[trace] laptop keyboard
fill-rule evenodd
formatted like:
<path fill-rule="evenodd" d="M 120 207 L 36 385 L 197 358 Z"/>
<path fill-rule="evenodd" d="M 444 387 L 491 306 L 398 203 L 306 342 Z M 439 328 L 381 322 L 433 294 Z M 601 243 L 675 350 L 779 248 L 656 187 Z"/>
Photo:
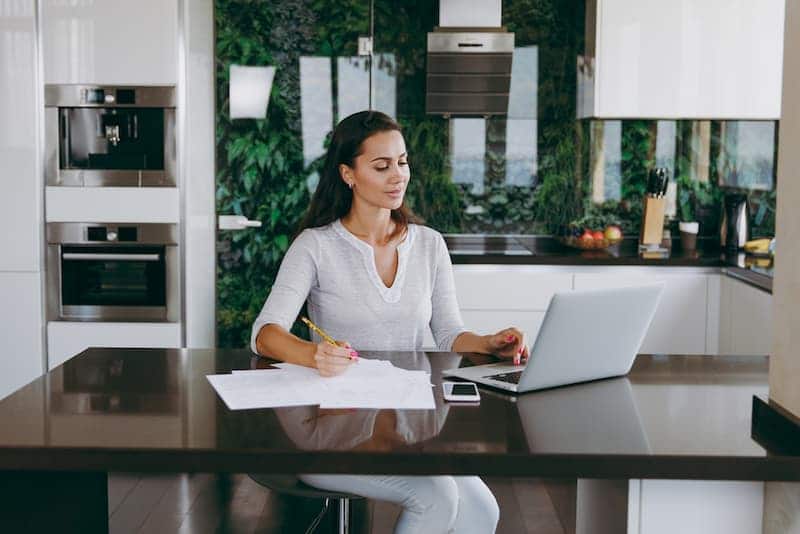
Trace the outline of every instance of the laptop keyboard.
<path fill-rule="evenodd" d="M 484 378 L 488 378 L 493 380 L 515 384 L 518 383 L 523 372 L 524 371 L 517 371 L 513 372 L 485 376 Z"/>

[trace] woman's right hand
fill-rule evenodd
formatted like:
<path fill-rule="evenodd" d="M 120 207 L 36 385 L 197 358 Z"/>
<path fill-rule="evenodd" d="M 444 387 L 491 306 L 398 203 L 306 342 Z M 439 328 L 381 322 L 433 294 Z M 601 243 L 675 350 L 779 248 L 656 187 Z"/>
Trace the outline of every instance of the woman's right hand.
<path fill-rule="evenodd" d="M 314 357 L 317 369 L 321 376 L 329 377 L 338 375 L 342 373 L 353 363 L 358 360 L 358 353 L 346 342 L 337 342 L 339 345 L 333 345 L 325 341 L 322 341 L 316 345 L 316 350 Z"/>

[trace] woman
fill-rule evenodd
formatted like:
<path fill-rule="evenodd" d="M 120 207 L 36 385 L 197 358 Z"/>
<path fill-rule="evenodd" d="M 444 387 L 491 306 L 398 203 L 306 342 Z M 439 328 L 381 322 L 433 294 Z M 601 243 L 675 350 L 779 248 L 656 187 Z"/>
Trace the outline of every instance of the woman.
<path fill-rule="evenodd" d="M 335 128 L 320 181 L 298 235 L 284 257 L 276 281 L 252 329 L 251 347 L 257 353 L 288 362 L 317 368 L 323 377 L 343 373 L 358 355 L 357 350 L 420 350 L 429 327 L 440 350 L 528 357 L 523 332 L 511 327 L 485 337 L 465 330 L 458 309 L 451 263 L 444 239 L 438 232 L 419 224 L 403 202 L 410 173 L 405 143 L 398 124 L 382 112 L 364 111 L 346 117 Z M 422 476 L 300 475 L 306 483 L 324 489 L 347 492 L 399 504 L 404 507 L 394 531 L 398 533 L 427 532 L 493 533 L 500 513 L 490 489 L 477 477 Z M 291 334 L 290 329 L 305 301 L 311 320 L 340 342 L 338 347 L 314 337 L 315 342 L 307 342 Z"/>

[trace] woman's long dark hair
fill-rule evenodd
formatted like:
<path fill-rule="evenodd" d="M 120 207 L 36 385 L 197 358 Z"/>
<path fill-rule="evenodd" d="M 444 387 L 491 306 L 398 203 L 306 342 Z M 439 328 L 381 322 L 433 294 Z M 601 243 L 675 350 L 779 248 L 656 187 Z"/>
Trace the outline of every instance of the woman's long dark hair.
<path fill-rule="evenodd" d="M 343 163 L 353 168 L 356 157 L 361 154 L 363 141 L 376 133 L 387 131 L 397 131 L 402 133 L 399 124 L 386 114 L 376 111 L 362 111 L 351 115 L 340 121 L 334 130 L 318 185 L 313 195 L 308 209 L 298 229 L 297 234 L 308 228 L 324 226 L 344 216 L 350 211 L 353 199 L 353 193 L 340 176 L 339 166 Z M 399 208 L 391 210 L 391 219 L 397 224 L 390 238 L 392 239 L 404 232 L 408 224 L 421 222 L 403 202 Z"/>

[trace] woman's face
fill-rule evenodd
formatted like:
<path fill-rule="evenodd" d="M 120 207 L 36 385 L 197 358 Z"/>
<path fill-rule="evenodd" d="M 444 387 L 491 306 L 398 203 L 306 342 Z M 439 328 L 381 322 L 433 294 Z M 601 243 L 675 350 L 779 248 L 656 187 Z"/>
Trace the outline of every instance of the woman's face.
<path fill-rule="evenodd" d="M 373 134 L 362 142 L 362 153 L 356 157 L 352 168 L 346 165 L 340 165 L 340 174 L 345 182 L 352 185 L 354 199 L 376 207 L 391 209 L 396 209 L 401 206 L 410 176 L 405 143 L 402 134 L 398 131 L 391 130 Z"/>

